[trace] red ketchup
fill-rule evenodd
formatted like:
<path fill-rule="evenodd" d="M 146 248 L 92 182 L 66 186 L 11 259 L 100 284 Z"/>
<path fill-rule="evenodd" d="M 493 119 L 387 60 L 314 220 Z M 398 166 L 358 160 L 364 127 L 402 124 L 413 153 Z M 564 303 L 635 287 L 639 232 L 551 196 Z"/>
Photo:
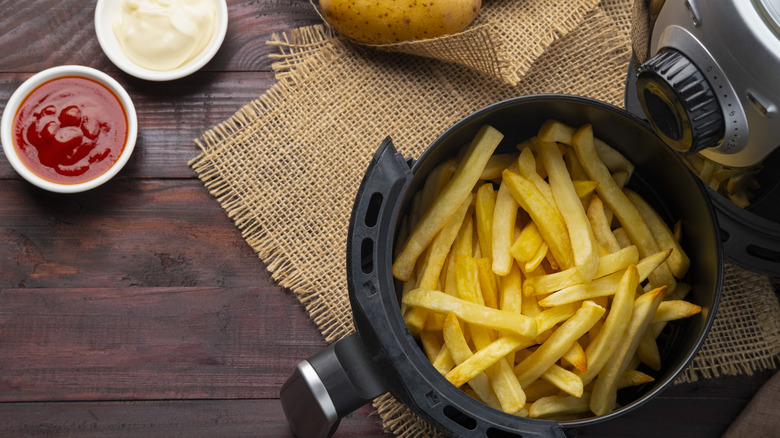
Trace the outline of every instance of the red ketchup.
<path fill-rule="evenodd" d="M 121 154 L 128 136 L 128 123 L 124 108 L 115 94 L 103 85 L 91 79 L 73 76 L 57 78 L 43 84 L 34 90 L 24 99 L 14 119 L 13 128 L 16 149 L 23 164 L 40 177 L 55 183 L 68 184 L 82 183 L 98 177 L 111 167 Z"/>

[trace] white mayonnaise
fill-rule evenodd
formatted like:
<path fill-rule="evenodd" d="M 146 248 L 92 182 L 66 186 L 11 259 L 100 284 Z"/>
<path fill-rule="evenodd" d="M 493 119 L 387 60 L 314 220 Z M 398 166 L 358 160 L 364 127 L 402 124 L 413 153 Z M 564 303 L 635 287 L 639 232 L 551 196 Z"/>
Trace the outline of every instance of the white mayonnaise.
<path fill-rule="evenodd" d="M 121 11 L 113 25 L 114 32 L 123 50 L 128 58 L 139 66 L 150 70 L 161 71 L 173 70 L 197 56 L 207 45 L 214 31 L 216 10 L 212 0 L 123 0 Z"/>

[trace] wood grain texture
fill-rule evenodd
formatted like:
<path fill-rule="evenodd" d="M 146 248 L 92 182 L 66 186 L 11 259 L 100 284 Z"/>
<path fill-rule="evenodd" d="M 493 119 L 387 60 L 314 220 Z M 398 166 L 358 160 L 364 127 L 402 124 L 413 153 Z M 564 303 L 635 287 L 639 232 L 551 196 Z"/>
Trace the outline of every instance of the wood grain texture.
<path fill-rule="evenodd" d="M 151 83 L 124 75 L 113 75 L 132 97 L 138 118 L 139 132 L 135 150 L 128 163 L 118 176 L 119 179 L 136 178 L 192 178 L 196 175 L 186 163 L 198 155 L 199 150 L 194 141 L 210 128 L 228 119 L 244 106 L 256 99 L 275 83 L 272 72 L 244 72 L 228 73 L 198 72 L 188 77 L 171 83 Z M 0 74 L 0 83 L 6 84 L 0 89 L 0 113 L 4 110 L 11 93 L 31 74 Z M 16 173 L 5 159 L 0 162 L 0 179 L 15 178 Z"/>
<path fill-rule="evenodd" d="M 61 2 L 48 0 L 1 0 L 0 5 L 0 30 L 0 72 L 35 72 L 52 66 L 66 64 L 83 64 L 109 72 L 119 71 L 103 53 L 94 34 L 94 11 L 96 0 L 70 0 Z M 212 61 L 204 67 L 202 71 L 235 72 L 270 71 L 271 62 L 267 56 L 275 50 L 266 44 L 272 34 L 286 31 L 292 28 L 322 23 L 308 0 L 228 0 L 229 26 L 223 45 Z"/>
<path fill-rule="evenodd" d="M 35 72 L 60 64 L 81 64 L 104 70 L 125 86 L 135 103 L 141 129 L 136 151 L 125 169 L 112 182 L 87 193 L 64 196 L 43 192 L 21 180 L 3 157 L 0 163 L 0 437 L 291 437 L 277 395 L 296 363 L 323 349 L 325 342 L 295 297 L 274 283 L 265 268 L 228 217 L 186 163 L 199 153 L 193 141 L 274 85 L 268 42 L 272 34 L 321 22 L 309 0 L 228 0 L 230 26 L 223 47 L 209 64 L 191 76 L 165 84 L 134 79 L 118 70 L 103 54 L 94 35 L 94 0 L 0 0 L 0 112 L 13 91 Z M 671 387 L 643 407 L 617 419 L 579 430 L 581 437 L 711 437 L 722 432 L 772 373 L 765 372 L 747 376 L 704 381 Z M 343 419 L 336 437 L 385 436 L 377 415 L 368 405 Z"/>
<path fill-rule="evenodd" d="M 281 386 L 299 361 L 317 352 L 325 346 L 293 297 L 280 293 L 268 284 L 256 287 L 184 288 L 160 288 L 80 289 L 34 288 L 0 289 L 0 370 L 0 402 L 17 401 L 84 400 L 277 398 Z"/>
<path fill-rule="evenodd" d="M 270 285 L 270 280 L 264 267 L 216 201 L 212 198 L 197 179 L 120 179 L 95 190 L 71 196 L 62 196 L 45 192 L 17 180 L 6 181 L 0 195 L 0 223 L 4 249 L 0 254 L 0 286 L 25 288 L 112 287 L 224 287 Z"/>
<path fill-rule="evenodd" d="M 280 404 L 274 400 L 187 400 L 179 401 L 161 400 L 163 401 L 120 402 L 4 404 L 0 410 L 0 436 L 11 437 L 47 438 L 54 436 L 64 438 L 139 438 L 176 437 L 199 438 L 227 437 L 234 438 L 293 437 L 285 420 Z M 341 420 L 339 431 L 335 436 L 339 438 L 385 436 L 377 425 L 377 417 L 367 405 Z"/>

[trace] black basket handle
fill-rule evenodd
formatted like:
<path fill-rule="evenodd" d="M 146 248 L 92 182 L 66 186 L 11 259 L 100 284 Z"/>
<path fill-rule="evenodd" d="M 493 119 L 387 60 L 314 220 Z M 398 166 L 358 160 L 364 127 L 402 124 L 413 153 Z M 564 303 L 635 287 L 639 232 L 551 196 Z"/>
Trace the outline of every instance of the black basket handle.
<path fill-rule="evenodd" d="M 293 433 L 299 438 L 312 438 L 329 437 L 335 432 L 341 418 L 380 395 L 388 391 L 380 365 L 368 352 L 360 333 L 356 332 L 332 344 L 324 350 L 299 363 L 281 389 L 280 401 Z M 358 191 L 350 222 L 350 238 L 358 241 L 357 248 L 348 249 L 348 282 L 355 281 L 355 271 L 362 273 L 373 268 L 375 263 L 376 223 L 380 220 L 377 216 L 388 198 L 396 194 L 410 176 L 409 163 L 396 151 L 388 137 L 382 142 L 371 161 Z"/>

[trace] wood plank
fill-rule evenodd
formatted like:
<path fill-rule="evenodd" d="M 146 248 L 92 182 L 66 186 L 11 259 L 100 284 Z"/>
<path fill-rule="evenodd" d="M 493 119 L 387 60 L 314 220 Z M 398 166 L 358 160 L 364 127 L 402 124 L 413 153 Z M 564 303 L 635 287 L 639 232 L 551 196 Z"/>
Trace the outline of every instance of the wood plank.
<path fill-rule="evenodd" d="M 325 343 L 295 298 L 271 286 L 225 288 L 192 287 L 188 288 L 0 289 L 0 402 L 72 400 L 130 400 L 218 398 L 275 398 L 297 363 L 322 349 Z"/>
<path fill-rule="evenodd" d="M 56 288 L 125 287 L 203 287 L 267 286 L 271 283 L 265 266 L 242 237 L 240 232 L 220 206 L 198 180 L 128 180 L 118 179 L 89 192 L 65 196 L 45 192 L 21 181 L 5 181 L 0 198 L 0 244 L 5 249 L 0 252 L 0 287 Z"/>
<path fill-rule="evenodd" d="M 132 402 L 4 403 L 0 412 L 0 436 L 57 437 L 155 437 L 186 436 L 191 438 L 244 437 L 269 436 L 287 437 L 291 435 L 278 400 L 184 400 L 136 401 Z M 746 401 L 703 397 L 695 399 L 659 397 L 645 406 L 623 416 L 577 430 L 577 437 L 621 437 L 654 438 L 660 436 L 671 438 L 691 438 L 720 436 L 744 407 Z M 391 436 L 382 432 L 378 417 L 370 406 L 365 405 L 342 420 L 335 437 Z"/>
<path fill-rule="evenodd" d="M 188 165 L 189 161 L 197 156 L 200 151 L 194 141 L 214 126 L 227 120 L 244 106 L 260 96 L 276 82 L 271 72 L 230 72 L 224 73 L 198 72 L 188 77 L 169 83 L 153 83 L 140 80 L 124 75 L 113 75 L 127 90 L 134 102 L 139 122 L 139 133 L 136 148 L 129 162 L 116 178 L 120 179 L 135 178 L 195 178 L 196 174 Z M 2 112 L 12 92 L 32 74 L 22 73 L 0 73 L 0 83 L 10 83 L 10 87 L 0 87 L 0 112 Z M 0 163 L 0 179 L 20 179 L 5 158 Z"/>
<path fill-rule="evenodd" d="M 97 0 L 70 0 L 66 2 L 54 2 L 47 0 L 26 0 L 5 8 L 0 19 L 0 72 L 35 72 L 55 65 L 72 64 L 89 65 L 108 72 L 119 72 L 102 51 L 94 32 L 94 8 Z M 223 45 L 213 60 L 204 67 L 204 71 L 270 71 L 271 60 L 267 56 L 275 50 L 266 44 L 272 34 L 286 31 L 292 28 L 322 23 L 309 0 L 274 0 L 268 1 L 228 0 L 229 26 Z"/>
<path fill-rule="evenodd" d="M 113 438 L 163 437 L 214 438 L 254 438 L 263 436 L 288 437 L 292 436 L 278 400 L 203 400 L 126 402 L 6 403 L 0 409 L 0 436 L 9 437 L 46 438 L 97 438 L 109 436 Z M 335 438 L 389 436 L 382 432 L 378 417 L 370 406 L 365 406 L 342 420 Z"/>

